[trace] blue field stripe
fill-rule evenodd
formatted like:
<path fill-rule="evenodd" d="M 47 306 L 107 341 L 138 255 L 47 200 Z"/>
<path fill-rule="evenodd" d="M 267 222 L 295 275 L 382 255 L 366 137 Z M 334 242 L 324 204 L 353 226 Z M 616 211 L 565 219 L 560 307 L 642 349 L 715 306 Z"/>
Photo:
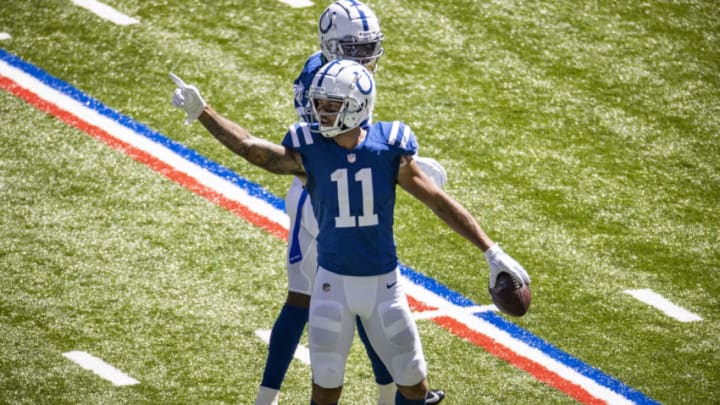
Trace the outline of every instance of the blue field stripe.
<path fill-rule="evenodd" d="M 493 312 L 481 312 L 474 315 L 490 323 L 531 347 L 538 349 L 550 357 L 583 375 L 639 404 L 660 404 L 643 394 L 627 385 L 548 343 L 530 332 L 508 321 L 501 316 Z M 401 274 L 414 283 L 422 286 L 453 304 L 462 307 L 469 307 L 477 305 L 470 299 L 450 289 L 438 281 L 417 272 L 406 266 L 400 265 Z M 480 282 L 478 288 L 485 288 Z"/>
<path fill-rule="evenodd" d="M 497 314 L 489 312 L 475 314 L 475 315 L 492 324 L 510 333 L 512 336 L 541 351 L 550 357 L 565 365 L 583 375 L 639 404 L 660 404 L 640 392 L 630 387 L 618 380 L 604 373 L 600 370 L 590 365 L 557 348 L 544 340 L 532 334 L 528 331 L 506 320 Z"/>

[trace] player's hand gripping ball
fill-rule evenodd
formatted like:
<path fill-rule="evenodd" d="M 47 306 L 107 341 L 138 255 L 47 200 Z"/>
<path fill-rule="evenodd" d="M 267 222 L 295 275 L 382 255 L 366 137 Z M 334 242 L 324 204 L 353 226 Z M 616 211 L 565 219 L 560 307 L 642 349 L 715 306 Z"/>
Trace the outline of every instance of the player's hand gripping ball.
<path fill-rule="evenodd" d="M 519 317 L 524 315 L 528 311 L 531 301 L 531 291 L 529 285 L 526 284 L 518 285 L 512 277 L 507 273 L 499 273 L 494 288 L 489 288 L 489 292 L 493 302 L 497 308 L 507 315 L 515 316 Z"/>
<path fill-rule="evenodd" d="M 498 245 L 495 245 L 486 252 L 486 257 L 490 266 L 489 293 L 495 306 L 505 314 L 518 317 L 522 316 L 528 311 L 531 301 L 530 279 L 528 274 L 520 264 L 502 250 Z"/>

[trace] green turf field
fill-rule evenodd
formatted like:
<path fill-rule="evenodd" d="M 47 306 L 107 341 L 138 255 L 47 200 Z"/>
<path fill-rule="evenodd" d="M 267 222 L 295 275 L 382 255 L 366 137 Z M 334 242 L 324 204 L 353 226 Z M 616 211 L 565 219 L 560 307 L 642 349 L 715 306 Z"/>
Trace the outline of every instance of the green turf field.
<path fill-rule="evenodd" d="M 720 9 L 716 1 L 561 1 L 377 0 L 369 3 L 379 17 L 386 38 L 377 78 L 376 120 L 403 120 L 414 128 L 424 155 L 438 159 L 448 169 L 448 191 L 474 213 L 491 236 L 526 267 L 533 279 L 533 305 L 528 315 L 511 321 L 550 343 L 663 404 L 713 404 L 720 397 L 720 111 Z M 285 297 L 285 243 L 5 91 L 0 95 L 0 404 L 252 404 L 267 349 L 254 330 L 270 329 Z M 272 176 L 234 156 L 198 125 L 184 126 L 182 113 L 171 106 L 170 70 L 198 87 L 213 108 L 278 143 L 294 119 L 291 83 L 317 45 L 316 19 L 329 2 L 296 9 L 277 1 L 214 1 L 114 0 L 104 2 L 139 20 L 140 24 L 117 26 L 66 0 L 0 0 L 0 33 L 10 34 L 0 47 L 125 114 L 283 196 L 292 178 Z M 572 404 L 575 400 L 427 321 L 419 321 L 432 385 L 448 392 L 447 404 Z M 478 303 L 487 305 L 487 267 L 481 254 L 401 191 L 396 216 L 396 235 L 401 261 Z M 376 391 L 367 359 L 357 343 L 348 366 L 343 404 L 371 404 Z M 93 353 L 138 379 L 139 385 L 116 388 L 61 356 L 72 349 Z M 628 289 L 651 289 L 704 319 L 683 324 L 623 292 Z M 281 400 L 293 404 L 309 403 L 310 368 L 294 361 L 284 384 Z"/>

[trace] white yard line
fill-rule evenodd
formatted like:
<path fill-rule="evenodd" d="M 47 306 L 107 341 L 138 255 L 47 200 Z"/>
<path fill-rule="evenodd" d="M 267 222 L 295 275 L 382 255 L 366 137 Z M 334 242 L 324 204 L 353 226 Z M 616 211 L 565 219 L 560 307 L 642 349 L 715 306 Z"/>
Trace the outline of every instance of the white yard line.
<path fill-rule="evenodd" d="M 103 378 L 109 381 L 116 386 L 123 386 L 139 384 L 139 381 L 129 376 L 101 359 L 82 351 L 73 351 L 62 354 L 67 358 L 78 364 L 83 368 L 91 371 Z"/>
<path fill-rule="evenodd" d="M 293 356 L 306 365 L 310 365 L 309 349 L 299 343 Z M 260 329 L 255 331 L 256 336 L 257 336 L 266 343 L 269 344 L 271 331 L 269 330 Z"/>
<path fill-rule="evenodd" d="M 459 310 L 460 311 L 472 314 L 484 312 L 498 312 L 496 305 L 484 305 L 480 306 L 476 305 L 475 306 L 458 308 L 418 311 L 413 312 L 414 320 L 422 320 L 431 319 L 444 316 L 447 317 L 455 318 Z"/>
<path fill-rule="evenodd" d="M 8 33 L 4 32 L 0 32 L 0 40 L 7 40 L 11 39 L 11 35 Z"/>
<path fill-rule="evenodd" d="M 294 8 L 300 8 L 309 7 L 315 4 L 311 1 L 307 0 L 278 0 L 281 2 L 290 6 Z"/>
<path fill-rule="evenodd" d="M 95 0 L 71 0 L 76 5 L 85 8 L 98 16 L 115 24 L 123 26 L 140 23 L 137 19 L 128 16 L 105 4 Z"/>
<path fill-rule="evenodd" d="M 662 296 L 649 289 L 640 289 L 638 290 L 626 290 L 624 292 L 634 297 L 640 301 L 654 307 L 669 316 L 681 322 L 690 322 L 701 321 L 702 317 L 687 310 L 671 302 Z"/>

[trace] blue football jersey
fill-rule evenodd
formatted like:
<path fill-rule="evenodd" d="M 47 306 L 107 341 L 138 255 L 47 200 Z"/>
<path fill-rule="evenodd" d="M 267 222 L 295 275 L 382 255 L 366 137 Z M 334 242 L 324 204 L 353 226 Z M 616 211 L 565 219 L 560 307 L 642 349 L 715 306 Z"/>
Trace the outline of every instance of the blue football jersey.
<path fill-rule="evenodd" d="M 399 121 L 391 122 L 379 122 L 368 127 L 366 137 L 355 149 L 348 150 L 337 145 L 333 139 L 323 137 L 317 130 L 317 124 L 299 123 L 292 125 L 282 141 L 283 145 L 300 153 L 307 175 L 306 188 L 311 198 L 314 213 L 319 226 L 318 243 L 318 264 L 327 270 L 344 275 L 363 276 L 382 274 L 392 271 L 398 264 L 393 229 L 397 176 L 402 156 L 416 154 L 418 147 L 416 139 L 410 128 Z"/>
<path fill-rule="evenodd" d="M 310 56 L 307 60 L 300 74 L 294 81 L 294 106 L 298 114 L 300 120 L 304 122 L 311 122 L 313 121 L 311 108 L 309 99 L 307 97 L 307 92 L 311 85 L 314 77 L 317 72 L 326 62 L 326 61 L 320 50 Z"/>

